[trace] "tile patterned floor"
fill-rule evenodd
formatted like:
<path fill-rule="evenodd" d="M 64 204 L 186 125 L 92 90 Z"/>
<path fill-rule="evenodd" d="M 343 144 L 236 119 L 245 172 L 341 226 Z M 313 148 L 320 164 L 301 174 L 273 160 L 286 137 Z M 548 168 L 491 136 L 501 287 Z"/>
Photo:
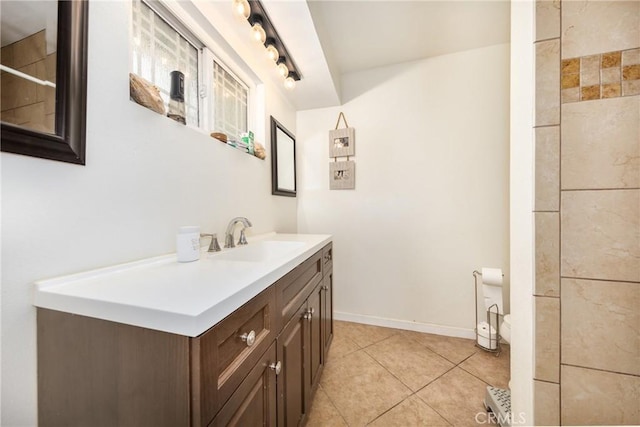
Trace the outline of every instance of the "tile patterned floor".
<path fill-rule="evenodd" d="M 475 348 L 473 340 L 448 337 L 346 322 L 335 321 L 334 336 L 329 355 L 307 422 L 307 427 L 360 426 L 370 425 L 383 427 L 454 426 L 478 425 L 475 414 L 484 414 L 477 417 L 481 424 L 486 424 L 485 411 L 482 401 L 487 385 L 503 388 L 508 387 L 510 355 L 508 346 L 504 346 L 500 357 Z"/>

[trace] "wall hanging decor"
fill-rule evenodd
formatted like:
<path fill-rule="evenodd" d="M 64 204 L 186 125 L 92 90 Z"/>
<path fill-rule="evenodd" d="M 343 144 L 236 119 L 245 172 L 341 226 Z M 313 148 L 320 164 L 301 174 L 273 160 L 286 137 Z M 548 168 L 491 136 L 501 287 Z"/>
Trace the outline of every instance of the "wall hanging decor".
<path fill-rule="evenodd" d="M 348 126 L 346 118 L 343 112 L 340 112 L 336 124 L 335 129 L 329 131 L 329 157 L 335 160 L 330 165 L 330 190 L 355 189 L 355 162 L 348 159 L 355 154 L 355 129 Z M 341 119 L 344 121 L 345 128 L 339 128 Z M 338 157 L 346 157 L 346 161 L 338 161 Z"/>
<path fill-rule="evenodd" d="M 346 118 L 342 112 L 340 113 L 334 130 L 329 130 L 329 147 L 330 157 L 334 158 L 339 157 L 347 157 L 355 155 L 355 129 L 349 127 Z M 346 127 L 339 129 L 340 121 L 342 119 Z"/>
<path fill-rule="evenodd" d="M 337 161 L 330 163 L 330 190 L 355 189 L 355 161 Z"/>

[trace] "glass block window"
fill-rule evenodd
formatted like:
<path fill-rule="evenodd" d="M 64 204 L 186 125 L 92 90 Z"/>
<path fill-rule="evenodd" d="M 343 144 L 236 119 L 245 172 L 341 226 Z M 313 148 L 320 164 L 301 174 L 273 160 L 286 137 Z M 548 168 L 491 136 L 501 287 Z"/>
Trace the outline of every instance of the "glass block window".
<path fill-rule="evenodd" d="M 248 90 L 247 86 L 237 79 L 230 73 L 225 70 L 218 62 L 214 61 L 214 69 L 213 73 L 214 83 L 214 131 L 225 133 L 231 139 L 239 140 L 241 134 L 248 131 L 248 125 L 247 121 L 248 113 Z"/>
<path fill-rule="evenodd" d="M 158 87 L 165 104 L 165 108 L 168 107 L 171 82 L 170 71 L 178 70 L 185 74 L 185 106 L 187 124 L 195 127 L 199 127 L 198 96 L 198 62 L 199 50 L 164 19 L 145 3 L 140 0 L 132 0 L 133 44 L 132 72 L 151 82 Z"/>

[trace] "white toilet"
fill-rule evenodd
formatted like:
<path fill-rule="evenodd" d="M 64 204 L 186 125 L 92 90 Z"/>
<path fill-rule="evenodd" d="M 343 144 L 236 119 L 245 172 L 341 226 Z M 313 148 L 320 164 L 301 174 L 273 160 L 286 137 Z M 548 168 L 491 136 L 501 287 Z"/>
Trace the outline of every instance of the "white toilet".
<path fill-rule="evenodd" d="M 500 334 L 502 338 L 502 339 L 508 343 L 510 343 L 511 333 L 511 329 L 510 314 L 506 314 L 505 316 L 504 314 L 503 320 L 500 326 Z"/>

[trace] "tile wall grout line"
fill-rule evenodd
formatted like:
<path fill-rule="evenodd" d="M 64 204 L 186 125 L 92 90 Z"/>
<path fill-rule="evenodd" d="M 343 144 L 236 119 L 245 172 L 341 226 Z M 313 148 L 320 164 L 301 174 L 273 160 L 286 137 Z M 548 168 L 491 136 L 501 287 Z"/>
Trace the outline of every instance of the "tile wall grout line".
<path fill-rule="evenodd" d="M 560 37 L 560 36 L 556 37 L 552 37 L 544 39 L 536 40 L 535 39 L 534 44 L 539 42 L 552 41 L 558 39 L 559 41 Z"/>
<path fill-rule="evenodd" d="M 550 384 L 559 385 L 559 382 L 555 382 L 547 380 L 542 379 L 534 378 L 534 381 L 542 382 Z"/>
<path fill-rule="evenodd" d="M 574 192 L 595 191 L 636 191 L 640 189 L 640 187 L 629 187 L 625 188 L 606 188 L 584 189 L 562 189 L 561 192 Z"/>
<path fill-rule="evenodd" d="M 554 299 L 556 300 L 560 298 L 561 297 L 551 296 L 537 295 L 533 295 L 538 298 Z"/>
<path fill-rule="evenodd" d="M 560 295 L 557 296 L 553 295 L 545 295 L 535 294 L 534 292 L 533 296 L 535 297 L 552 298 L 559 299 L 560 297 Z"/>
<path fill-rule="evenodd" d="M 561 274 L 560 278 L 562 279 L 581 280 L 585 280 L 601 282 L 606 282 L 625 283 L 629 284 L 640 285 L 640 281 L 621 280 L 617 279 L 607 279 L 595 278 L 591 278 L 572 276 L 562 276 Z"/>
<path fill-rule="evenodd" d="M 640 378 L 640 374 L 632 374 L 624 372 L 614 371 L 600 368 L 596 368 L 578 365 L 567 363 L 561 363 L 562 366 L 566 366 L 571 367 L 585 369 L 602 372 L 615 374 L 618 375 L 624 375 L 632 377 Z"/>

